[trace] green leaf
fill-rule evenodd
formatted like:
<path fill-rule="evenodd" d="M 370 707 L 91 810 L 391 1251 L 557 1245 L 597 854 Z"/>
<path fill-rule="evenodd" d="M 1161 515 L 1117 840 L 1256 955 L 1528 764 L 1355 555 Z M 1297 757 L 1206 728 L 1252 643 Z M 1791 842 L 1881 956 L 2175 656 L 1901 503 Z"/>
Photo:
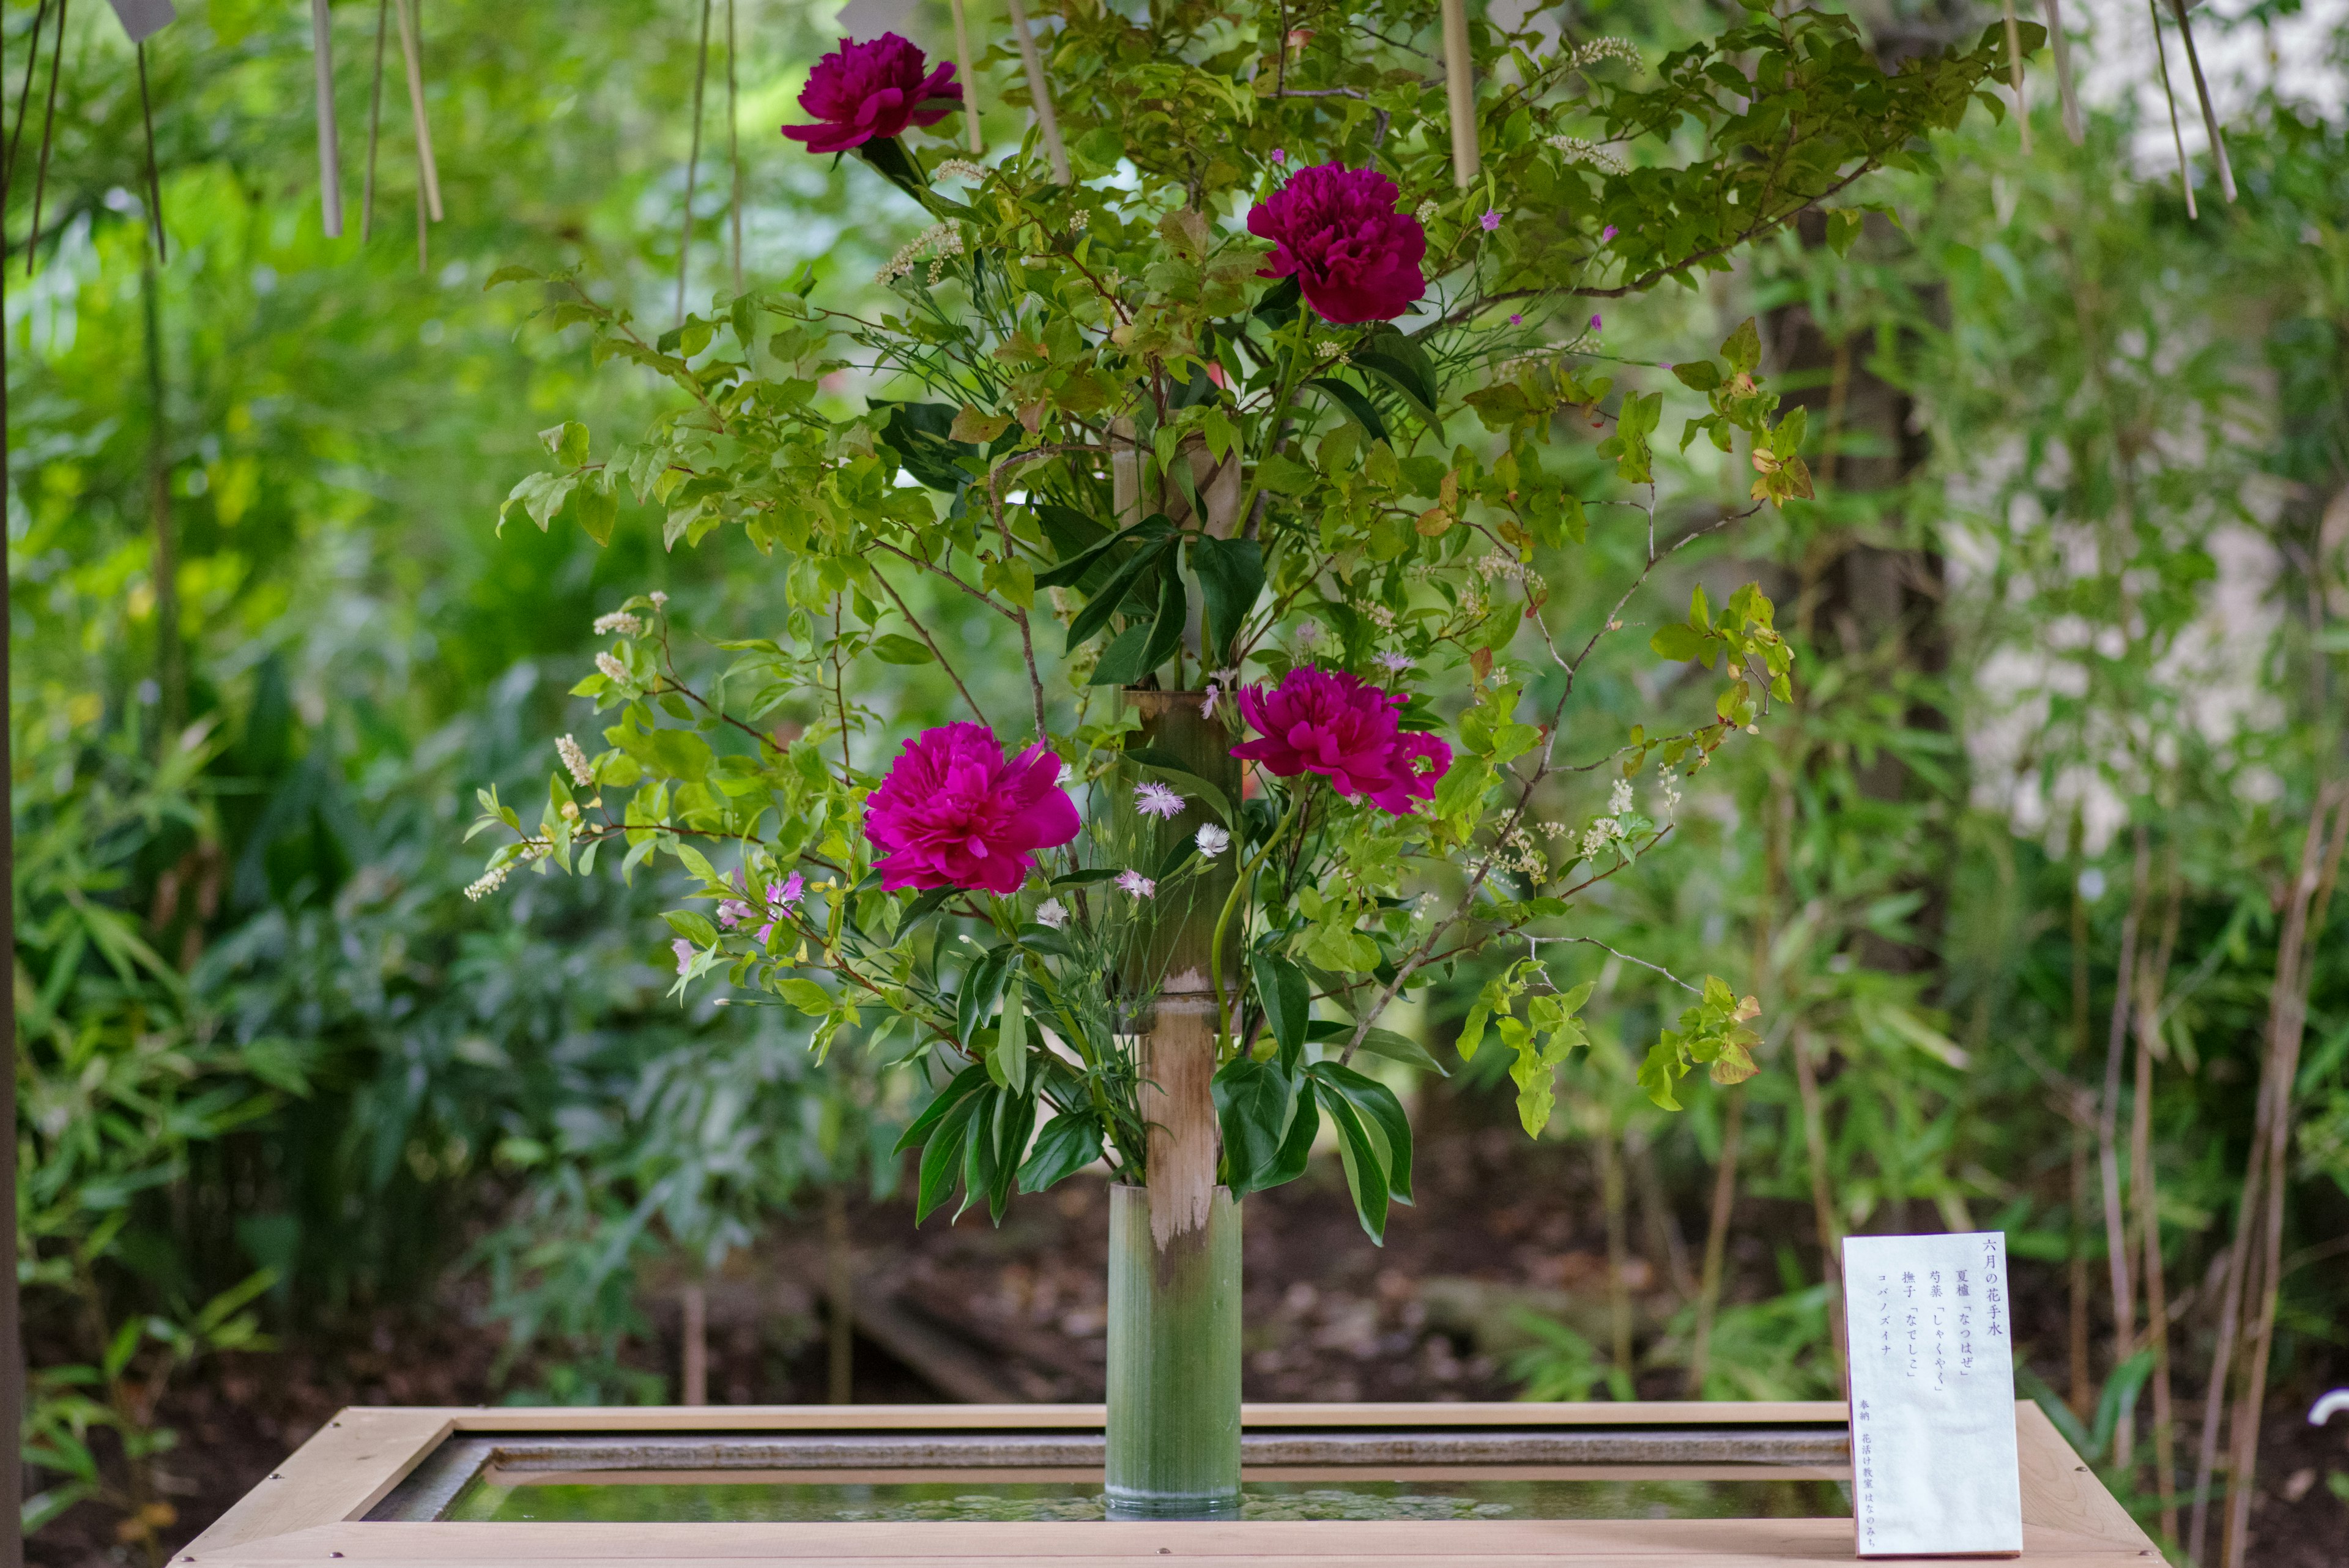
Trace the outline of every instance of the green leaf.
<path fill-rule="evenodd" d="M 981 1086 L 988 1080 L 984 1064 L 974 1064 L 965 1068 L 942 1089 L 907 1127 L 893 1147 L 892 1153 L 900 1155 L 922 1144 L 958 1102 Z"/>
<path fill-rule="evenodd" d="M 1361 427 L 1366 435 L 1371 440 L 1390 440 L 1390 431 L 1373 404 L 1355 388 L 1330 377 L 1316 377 L 1304 383 L 1306 387 L 1320 392 L 1334 402 Z"/>
<path fill-rule="evenodd" d="M 1413 1200 L 1413 1137 L 1407 1116 L 1399 1100 L 1386 1085 L 1337 1063 L 1327 1061 L 1310 1064 L 1306 1070 L 1316 1082 L 1343 1096 L 1345 1099 L 1377 1128 L 1386 1146 L 1387 1156 L 1382 1173 L 1394 1200 L 1409 1205 Z"/>
<path fill-rule="evenodd" d="M 1019 1190 L 1026 1193 L 1041 1192 L 1101 1158 L 1103 1146 L 1102 1123 L 1090 1112 L 1066 1112 L 1050 1118 L 1042 1128 L 1018 1175 Z"/>
<path fill-rule="evenodd" d="M 1710 391 L 1723 385 L 1723 378 L 1717 366 L 1710 359 L 1676 363 L 1672 369 L 1675 376 L 1682 384 L 1692 389 L 1700 391 Z"/>
<path fill-rule="evenodd" d="M 1309 494 L 1320 482 L 1313 469 L 1277 452 L 1267 454 L 1257 464 L 1257 479 L 1264 488 L 1295 498 Z"/>
<path fill-rule="evenodd" d="M 957 999 L 957 1032 L 967 1048 L 993 1014 L 1006 981 L 1010 964 L 1017 955 L 1016 948 L 1008 944 L 988 950 L 967 969 Z"/>
<path fill-rule="evenodd" d="M 1721 354 L 1727 360 L 1733 374 L 1751 374 L 1758 364 L 1760 350 L 1755 317 L 1748 317 L 1722 345 Z"/>
<path fill-rule="evenodd" d="M 1320 1127 L 1320 1114 L 1314 1093 L 1299 1091 L 1287 1135 L 1272 1165 L 1255 1173 L 1255 1190 L 1266 1190 L 1297 1179 L 1305 1173 Z"/>
<path fill-rule="evenodd" d="M 1373 1026 L 1364 1033 L 1359 1047 L 1361 1051 L 1443 1076 L 1448 1076 L 1448 1073 L 1433 1056 L 1419 1043 L 1395 1031 Z"/>
<path fill-rule="evenodd" d="M 934 655 L 929 648 L 918 640 L 895 633 L 886 633 L 875 639 L 871 650 L 875 658 L 885 663 L 902 666 L 913 666 L 934 662 Z"/>
<path fill-rule="evenodd" d="M 1210 1086 L 1221 1129 L 1227 1183 L 1236 1198 L 1258 1189 L 1258 1176 L 1273 1168 L 1278 1161 L 1298 1100 L 1298 1081 L 1276 1061 L 1263 1063 L 1241 1054 L 1216 1072 Z"/>
<path fill-rule="evenodd" d="M 1279 1058 L 1286 1071 L 1295 1072 L 1308 1036 L 1310 1009 L 1310 984 L 1301 969 L 1292 961 L 1261 950 L 1251 956 L 1258 995 L 1278 1047 Z"/>
<path fill-rule="evenodd" d="M 1023 1093 L 1027 1085 L 1028 1037 L 1025 1002 L 1025 976 L 1015 970 L 1004 985 L 997 1041 L 988 1058 L 991 1079 L 1014 1094 Z"/>
<path fill-rule="evenodd" d="M 1840 209 L 1827 213 L 1826 237 L 1827 244 L 1838 257 L 1846 256 L 1861 232 L 1864 221 L 1863 214 L 1857 210 Z"/>
<path fill-rule="evenodd" d="M 1065 650 L 1071 653 L 1104 628 L 1124 599 L 1127 592 L 1148 573 L 1158 569 L 1173 542 L 1162 538 L 1145 545 L 1114 570 L 1071 622 Z"/>
<path fill-rule="evenodd" d="M 1155 623 L 1132 625 L 1108 643 L 1087 684 L 1093 686 L 1126 687 L 1137 684 L 1153 667 L 1143 660 L 1154 638 Z"/>
<path fill-rule="evenodd" d="M 1190 549 L 1190 564 L 1198 579 L 1204 601 L 1204 613 L 1211 662 L 1220 666 L 1261 593 L 1265 579 L 1262 552 L 1257 541 L 1250 539 L 1224 540 L 1210 536 L 1195 539 Z"/>
<path fill-rule="evenodd" d="M 1663 659 L 1675 661 L 1688 661 L 1697 659 L 1706 639 L 1686 624 L 1673 623 L 1661 628 L 1650 638 L 1651 649 Z"/>
<path fill-rule="evenodd" d="M 1361 1225 L 1373 1242 L 1381 1246 L 1391 1202 L 1384 1168 L 1366 1124 L 1349 1097 L 1335 1085 L 1315 1080 L 1316 1097 L 1338 1131 L 1344 1175 Z"/>

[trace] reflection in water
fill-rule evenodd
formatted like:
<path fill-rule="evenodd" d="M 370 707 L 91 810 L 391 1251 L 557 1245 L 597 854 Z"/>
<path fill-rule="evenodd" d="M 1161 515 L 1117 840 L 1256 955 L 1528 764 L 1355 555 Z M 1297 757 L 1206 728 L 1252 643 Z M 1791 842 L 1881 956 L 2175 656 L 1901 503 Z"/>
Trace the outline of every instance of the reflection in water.
<path fill-rule="evenodd" d="M 1098 1484 L 1069 1481 L 987 1482 L 975 1478 L 947 1482 L 690 1482 L 513 1485 L 476 1477 L 442 1517 L 469 1521 L 831 1522 L 868 1521 L 1009 1522 L 1102 1520 L 1105 1515 Z M 1447 1480 L 1328 1482 L 1247 1481 L 1241 1517 L 1251 1520 L 1325 1520 L 1847 1518 L 1851 1514 L 1848 1483 L 1816 1480 Z"/>

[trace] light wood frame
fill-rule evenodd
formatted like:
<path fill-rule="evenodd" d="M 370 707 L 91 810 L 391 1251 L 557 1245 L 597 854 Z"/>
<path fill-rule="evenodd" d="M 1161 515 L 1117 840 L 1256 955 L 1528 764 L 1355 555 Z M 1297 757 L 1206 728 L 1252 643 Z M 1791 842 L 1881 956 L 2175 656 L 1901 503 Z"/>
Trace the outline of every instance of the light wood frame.
<path fill-rule="evenodd" d="M 1203 1568 L 1295 1565 L 1304 1568 L 1401 1568 L 1402 1563 L 1531 1564 L 1560 1562 L 1630 1568 L 1697 1561 L 1713 1568 L 1772 1568 L 1855 1561 L 1849 1519 L 949 1523 L 369 1522 L 363 1516 L 449 1437 L 512 1433 L 1101 1430 L 1102 1406 L 967 1406 L 347 1408 L 171 1562 L 182 1568 L 222 1568 L 330 1562 L 436 1568 L 519 1568 L 533 1563 L 675 1565 L 770 1562 L 875 1568 L 971 1563 L 1117 1568 L 1171 1561 Z M 1845 1423 L 1841 1402 L 1690 1403 L 1248 1405 L 1244 1418 L 1249 1428 L 1700 1426 Z M 2021 1561 L 2044 1568 L 2106 1568 L 2124 1562 L 2159 1563 L 2159 1552 L 2033 1403 L 2016 1405 L 2025 1549 Z"/>

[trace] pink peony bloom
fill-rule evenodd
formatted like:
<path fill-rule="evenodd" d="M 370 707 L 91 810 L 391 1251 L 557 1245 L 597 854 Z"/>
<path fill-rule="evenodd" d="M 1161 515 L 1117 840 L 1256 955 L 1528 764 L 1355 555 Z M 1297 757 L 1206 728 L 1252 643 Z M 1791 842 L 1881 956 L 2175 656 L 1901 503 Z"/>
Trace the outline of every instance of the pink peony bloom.
<path fill-rule="evenodd" d="M 1032 851 L 1071 842 L 1081 827 L 1077 809 L 1057 785 L 1059 758 L 1041 743 L 1008 761 L 990 728 L 974 722 L 932 728 L 907 742 L 866 807 L 866 835 L 887 853 L 878 863 L 885 888 L 972 888 L 1007 896 L 1018 889 L 1027 874 Z"/>
<path fill-rule="evenodd" d="M 1399 815 L 1413 815 L 1413 800 L 1433 801 L 1435 784 L 1447 773 L 1453 758 L 1452 749 L 1444 740 L 1426 732 L 1407 732 L 1400 735 L 1391 756 L 1394 775 L 1389 786 L 1371 794 L 1372 803 L 1381 810 Z"/>
<path fill-rule="evenodd" d="M 782 127 L 782 134 L 818 154 L 843 151 L 877 138 L 894 138 L 910 126 L 927 127 L 945 118 L 963 99 L 963 87 L 953 80 L 956 67 L 948 61 L 925 76 L 926 56 L 918 47 L 893 32 L 864 43 L 842 38 L 839 48 L 816 63 L 798 100 L 801 108 L 817 119 L 817 124 Z"/>
<path fill-rule="evenodd" d="M 1277 689 L 1244 688 L 1236 694 L 1245 718 L 1266 738 L 1233 747 L 1233 755 L 1254 761 L 1275 776 L 1288 777 L 1309 772 L 1324 776 L 1340 795 L 1371 794 L 1392 785 L 1393 771 L 1391 760 L 1398 732 L 1396 711 L 1402 701 L 1349 674 L 1300 666 L 1291 670 Z"/>
<path fill-rule="evenodd" d="M 1349 170 L 1334 163 L 1302 169 L 1250 211 L 1247 223 L 1250 233 L 1276 244 L 1260 277 L 1298 276 L 1304 299 L 1327 320 L 1340 325 L 1392 319 L 1402 315 L 1426 290 L 1421 265 L 1427 247 L 1423 230 L 1415 216 L 1395 210 L 1399 193 L 1393 182 L 1374 170 Z"/>

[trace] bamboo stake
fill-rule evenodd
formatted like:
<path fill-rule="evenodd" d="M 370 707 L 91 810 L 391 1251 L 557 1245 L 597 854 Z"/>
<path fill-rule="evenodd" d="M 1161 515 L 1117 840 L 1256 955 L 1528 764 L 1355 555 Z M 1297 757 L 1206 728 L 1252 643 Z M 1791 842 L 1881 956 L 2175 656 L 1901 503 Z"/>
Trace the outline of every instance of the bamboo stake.
<path fill-rule="evenodd" d="M 844 1186 L 836 1174 L 824 1189 L 823 1203 L 828 1312 L 827 1402 L 837 1405 L 853 1402 L 853 1366 L 854 1298 L 852 1256 Z"/>
<path fill-rule="evenodd" d="M 2067 1226 L 2067 1317 L 2068 1405 L 2085 1420 L 2094 1409 L 2095 1400 L 2089 1354 L 2089 1282 L 2085 1251 L 2084 1218 L 2088 1187 L 2086 1127 L 2089 1121 L 2075 1103 L 2071 1111 L 2069 1190 Z M 2081 888 L 2084 823 L 2081 809 L 2075 805 L 2070 827 L 2069 877 L 2070 880 L 2071 1037 L 2068 1064 L 2075 1064 L 2089 1051 L 2090 1013 L 2087 905 Z M 2070 1085 L 2075 1065 L 2066 1065 L 2066 1094 L 2078 1095 Z"/>
<path fill-rule="evenodd" d="M 1596 1129 L 1608 1261 L 1608 1290 L 1610 1328 L 1610 1365 L 1627 1383 L 1633 1374 L 1633 1323 L 1627 1275 L 1628 1251 L 1624 1173 L 1618 1132 L 1611 1115 L 1604 1115 Z"/>
<path fill-rule="evenodd" d="M 1037 122 L 1057 182 L 1065 186 L 1074 182 L 1059 128 L 1043 65 L 1020 0 L 1006 0 L 1029 85 Z"/>
<path fill-rule="evenodd" d="M 2148 832 L 2141 825 L 2136 829 L 2131 898 L 2123 922 L 2101 1101 L 2096 1124 L 2103 1215 L 2112 1291 L 2115 1341 L 2112 1364 L 2116 1369 L 2133 1355 L 2135 1295 L 2130 1280 L 2126 1213 L 2123 1204 L 2118 1137 L 2118 1116 L 2139 930 L 2151 871 Z M 2121 1423 L 2115 1434 L 2114 1462 L 2127 1469 L 2133 1459 L 2134 1421 Z"/>
<path fill-rule="evenodd" d="M 699 1280 L 685 1283 L 680 1292 L 680 1404 L 694 1407 L 708 1405 L 708 1352 L 706 1293 Z"/>
<path fill-rule="evenodd" d="M 2185 47 L 2199 101 L 2203 114 L 2224 199 L 2230 204 L 2237 199 L 2237 191 L 2220 124 L 2210 98 L 2187 15 L 2188 0 L 2170 0 Z"/>
<path fill-rule="evenodd" d="M 1479 154 L 1473 73 L 1473 59 L 1464 0 L 1442 0 L 1441 23 L 1455 185 L 1464 192 L 1473 183 L 1479 171 Z"/>
<path fill-rule="evenodd" d="M 2287 1156 L 2292 1129 L 2291 1104 L 2306 1024 L 2310 976 L 2306 965 L 2308 941 L 2323 934 L 2309 915 L 2324 908 L 2349 835 L 2349 785 L 2335 784 L 2322 789 L 2304 850 L 2299 884 L 2299 927 L 2285 933 L 2292 950 L 2289 983 L 2280 951 L 2276 992 L 2271 998 L 2269 1050 L 2274 1064 L 2275 1096 L 2264 1149 L 2253 1148 L 2252 1159 L 2265 1158 L 2261 1250 L 2255 1260 L 2258 1309 L 2251 1337 L 2249 1362 L 2230 1418 L 2228 1514 L 2222 1561 L 2231 1568 L 2248 1568 L 2249 1532 L 2265 1389 L 2282 1273 L 2282 1248 Z M 2317 875 L 2311 862 L 2328 811 L 2337 804 L 2339 816 L 2323 857 L 2324 871 Z"/>
<path fill-rule="evenodd" d="M 2015 102 L 2015 116 L 2020 131 L 2022 153 L 2028 158 L 2033 151 L 2028 109 L 2024 92 L 2023 56 L 2014 0 L 2004 0 L 2004 22 L 2010 58 L 2012 89 Z"/>
<path fill-rule="evenodd" d="M 342 199 L 339 180 L 339 143 L 334 100 L 334 80 L 329 0 L 311 0 L 313 32 L 316 131 L 320 169 L 320 195 L 324 232 L 330 240 L 343 235 Z"/>
<path fill-rule="evenodd" d="M 1823 1256 L 1823 1278 L 1829 1286 L 1829 1338 L 1840 1385 L 1847 1382 L 1842 1282 L 1840 1272 L 1840 1228 L 1828 1185 L 1822 1101 L 1807 1031 L 1798 1026 L 1793 1033 L 1793 1050 L 1804 1123 L 1815 1222 Z"/>
<path fill-rule="evenodd" d="M 687 317 L 686 306 L 693 222 L 693 202 L 702 135 L 709 45 L 713 0 L 702 0 L 697 69 L 692 101 L 692 122 L 690 148 L 683 202 L 676 308 L 678 327 L 682 327 Z"/>
<path fill-rule="evenodd" d="M 2068 38 L 2063 24 L 2060 0 L 2043 0 L 2049 37 L 2054 49 L 2063 121 L 2068 138 L 2075 146 L 2083 145 L 2085 139 L 2083 121 L 2075 90 L 2070 61 Z"/>
<path fill-rule="evenodd" d="M 444 215 L 429 122 L 420 57 L 420 0 L 394 0 L 409 99 L 419 167 L 419 181 L 426 213 L 431 222 L 442 221 Z"/>
<path fill-rule="evenodd" d="M 2216 1470 L 2219 1433 L 2251 1276 L 2265 1260 L 2254 1252 L 2254 1229 L 2272 1200 L 2281 1225 L 2281 1192 L 2270 1193 L 2268 1148 L 2280 1134 L 2288 1142 L 2290 1098 L 2305 1012 L 2305 981 L 2299 971 L 2309 911 L 2319 884 L 2316 867 L 2333 788 L 2328 784 L 2312 815 L 2281 932 L 2251 1146 L 2246 1167 L 2234 1238 L 2226 1255 L 2220 1321 L 2205 1401 L 2188 1541 L 2189 1557 L 2200 1562 L 2207 1540 L 2211 1483 Z M 2240 1563 L 2231 1552 L 2238 1543 L 2234 1518 L 2239 1499 L 2248 1525 L 2250 1471 L 2257 1454 L 2257 1403 L 2237 1402 L 2235 1441 L 2230 1447 L 2230 1506 L 2225 1536 L 2230 1563 Z M 2287 1038 L 2287 1014 L 2298 1019 Z M 2271 1323 L 2272 1301 L 2265 1303 Z"/>
<path fill-rule="evenodd" d="M 378 0 L 378 5 L 370 95 L 367 161 L 363 187 L 361 239 L 364 247 L 371 236 L 373 209 L 377 182 L 381 109 L 389 0 Z"/>
<path fill-rule="evenodd" d="M 1742 1086 L 1733 1086 L 1723 1092 L 1722 1139 L 1711 1203 L 1685 1394 L 1689 1399 L 1700 1399 L 1709 1370 L 1710 1343 L 1723 1281 L 1726 1238 L 1735 1203 L 1739 1152 L 1746 1101 Z"/>
<path fill-rule="evenodd" d="M 2182 140 L 2182 132 L 2174 92 L 2167 62 L 2166 45 L 2162 36 L 2159 17 L 2158 0 L 2147 0 L 2149 19 L 2178 159 L 2182 189 L 2189 222 L 2199 218 L 2189 162 Z"/>
<path fill-rule="evenodd" d="M 965 0 L 951 0 L 957 50 L 957 62 L 963 87 L 963 100 L 969 149 L 974 157 L 983 155 L 985 149 L 976 78 L 967 18 Z"/>
<path fill-rule="evenodd" d="M 2183 888 L 2174 840 L 2166 848 L 2165 909 L 2162 929 L 2152 961 L 2141 971 L 2136 984 L 2136 1071 L 2131 1127 L 2130 1190 L 2136 1211 L 2147 1312 L 2147 1334 L 2153 1353 L 2152 1416 L 2156 1480 L 2164 1539 L 2175 1542 L 2178 1533 L 2174 1408 L 2169 1361 L 2167 1288 L 2160 1239 L 2157 1180 L 2151 1158 L 2150 1127 L 2154 1055 L 2159 1047 L 2160 1008 L 2182 919 Z"/>

